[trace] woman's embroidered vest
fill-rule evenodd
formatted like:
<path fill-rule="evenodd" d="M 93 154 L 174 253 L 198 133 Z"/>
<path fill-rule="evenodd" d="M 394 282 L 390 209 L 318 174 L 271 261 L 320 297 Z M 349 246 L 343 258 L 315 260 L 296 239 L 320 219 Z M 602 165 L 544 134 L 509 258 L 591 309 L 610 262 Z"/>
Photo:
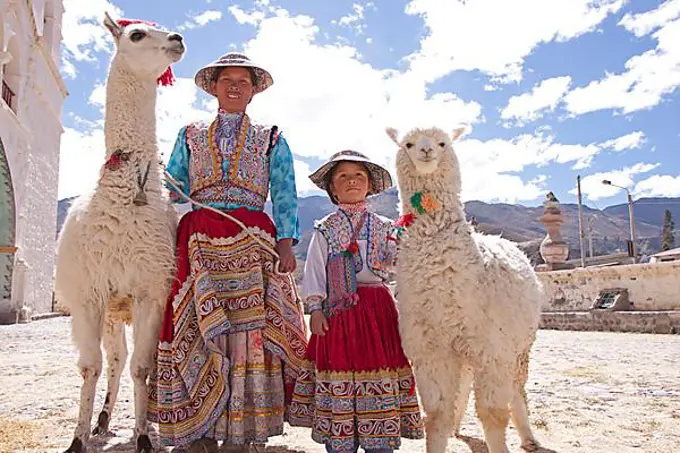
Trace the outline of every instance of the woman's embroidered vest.
<path fill-rule="evenodd" d="M 269 189 L 269 151 L 273 128 L 251 124 L 246 114 L 241 122 L 216 120 L 211 123 L 203 122 L 191 123 L 186 130 L 186 139 L 189 152 L 189 176 L 191 197 L 200 202 L 230 203 L 254 208 L 260 210 L 264 209 Z M 228 159 L 228 175 L 224 175 L 223 159 Z"/>
<path fill-rule="evenodd" d="M 326 240 L 328 245 L 327 276 L 327 298 L 324 304 L 324 311 L 327 316 L 331 316 L 338 311 L 353 306 L 357 300 L 356 294 L 357 290 L 356 274 L 360 272 L 363 267 L 363 260 L 360 253 L 352 254 L 348 253 L 347 249 L 352 236 L 352 226 L 347 215 L 341 212 L 335 212 L 316 223 L 315 227 L 323 236 Z M 373 213 L 368 213 L 367 219 L 358 235 L 357 240 L 367 240 L 367 267 L 375 274 L 384 280 L 388 278 L 389 269 L 396 261 L 397 248 L 394 242 L 387 239 L 393 228 L 392 222 L 384 219 Z"/>

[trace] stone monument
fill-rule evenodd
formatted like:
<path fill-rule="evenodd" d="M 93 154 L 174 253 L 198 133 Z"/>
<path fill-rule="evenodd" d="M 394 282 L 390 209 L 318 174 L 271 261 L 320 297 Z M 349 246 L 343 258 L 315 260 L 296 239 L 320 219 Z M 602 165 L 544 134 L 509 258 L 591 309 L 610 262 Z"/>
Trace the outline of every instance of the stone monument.
<path fill-rule="evenodd" d="M 552 192 L 549 191 L 543 204 L 544 208 L 544 212 L 543 216 L 536 219 L 544 224 L 547 234 L 540 246 L 540 253 L 545 263 L 537 267 L 537 270 L 556 270 L 570 268 L 566 263 L 569 252 L 569 247 L 562 238 L 560 229 L 563 222 L 563 218 L 559 206 L 559 201 Z"/>

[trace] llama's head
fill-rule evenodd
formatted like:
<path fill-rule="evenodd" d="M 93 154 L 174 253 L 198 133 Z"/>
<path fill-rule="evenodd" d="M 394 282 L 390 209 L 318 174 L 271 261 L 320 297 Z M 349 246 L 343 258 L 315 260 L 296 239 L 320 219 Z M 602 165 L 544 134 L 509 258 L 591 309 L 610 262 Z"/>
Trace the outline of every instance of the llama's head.
<path fill-rule="evenodd" d="M 127 67 L 139 77 L 148 77 L 159 78 L 168 72 L 170 65 L 181 60 L 186 50 L 182 36 L 177 33 L 161 29 L 150 23 L 122 19 L 115 22 L 107 13 L 104 20 L 104 25 L 112 34 L 117 47 L 116 57 L 125 61 Z"/>
<path fill-rule="evenodd" d="M 453 151 L 452 145 L 464 132 L 466 128 L 456 128 L 451 135 L 438 128 L 434 127 L 425 129 L 415 128 L 405 134 L 403 138 L 399 139 L 399 132 L 393 128 L 387 128 L 386 133 L 399 147 L 396 160 L 397 175 L 400 182 L 407 180 L 419 181 L 415 184 L 434 184 L 444 181 L 455 186 L 459 189 L 460 185 L 460 172 L 458 159 Z"/>

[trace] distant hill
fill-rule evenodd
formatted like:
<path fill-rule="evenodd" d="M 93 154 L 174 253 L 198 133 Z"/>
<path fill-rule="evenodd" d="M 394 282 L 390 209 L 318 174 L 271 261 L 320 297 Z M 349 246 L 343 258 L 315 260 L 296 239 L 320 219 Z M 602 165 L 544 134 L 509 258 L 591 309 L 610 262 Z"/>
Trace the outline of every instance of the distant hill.
<path fill-rule="evenodd" d="M 633 202 L 634 215 L 636 223 L 642 222 L 662 227 L 664 211 L 670 210 L 673 218 L 677 223 L 680 219 L 680 198 L 641 198 Z M 606 207 L 603 211 L 608 215 L 628 219 L 628 203 Z"/>
<path fill-rule="evenodd" d="M 487 203 L 479 201 L 467 201 L 464 206 L 468 217 L 474 216 L 479 223 L 478 230 L 491 234 L 497 234 L 522 244 L 528 254 L 534 253 L 546 233 L 543 224 L 537 220 L 543 213 L 543 206 L 531 207 L 500 203 Z M 601 211 L 583 205 L 584 229 L 586 233 L 585 247 L 588 251 L 588 233 L 592 227 L 593 244 L 596 255 L 626 250 L 625 241 L 629 236 L 628 206 L 624 204 L 610 206 Z M 643 198 L 633 203 L 636 222 L 636 233 L 641 253 L 654 253 L 660 250 L 660 238 L 664 209 L 670 209 L 676 222 L 680 222 L 680 198 Z M 324 196 L 312 196 L 299 199 L 299 211 L 302 239 L 296 250 L 299 257 L 304 259 L 314 222 L 333 211 L 336 207 Z M 578 208 L 576 204 L 562 204 L 561 209 L 565 221 L 561 229 L 563 237 L 570 246 L 570 257 L 579 257 L 579 241 Z M 376 212 L 390 218 L 397 218 L 400 207 L 396 187 L 368 200 Z M 60 230 L 73 198 L 59 200 L 58 211 L 58 231 Z M 271 212 L 269 203 L 266 210 Z"/>

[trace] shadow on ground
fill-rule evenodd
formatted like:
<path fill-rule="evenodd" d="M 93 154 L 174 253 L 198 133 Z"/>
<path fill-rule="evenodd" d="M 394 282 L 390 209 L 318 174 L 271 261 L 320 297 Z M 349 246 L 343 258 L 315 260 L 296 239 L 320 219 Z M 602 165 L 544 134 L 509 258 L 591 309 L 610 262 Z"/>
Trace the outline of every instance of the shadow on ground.
<path fill-rule="evenodd" d="M 484 440 L 473 437 L 465 436 L 458 436 L 457 438 L 466 444 L 470 450 L 471 453 L 489 453 Z M 543 447 L 539 447 L 537 450 L 533 450 L 532 453 L 558 453 L 557 451 Z"/>

